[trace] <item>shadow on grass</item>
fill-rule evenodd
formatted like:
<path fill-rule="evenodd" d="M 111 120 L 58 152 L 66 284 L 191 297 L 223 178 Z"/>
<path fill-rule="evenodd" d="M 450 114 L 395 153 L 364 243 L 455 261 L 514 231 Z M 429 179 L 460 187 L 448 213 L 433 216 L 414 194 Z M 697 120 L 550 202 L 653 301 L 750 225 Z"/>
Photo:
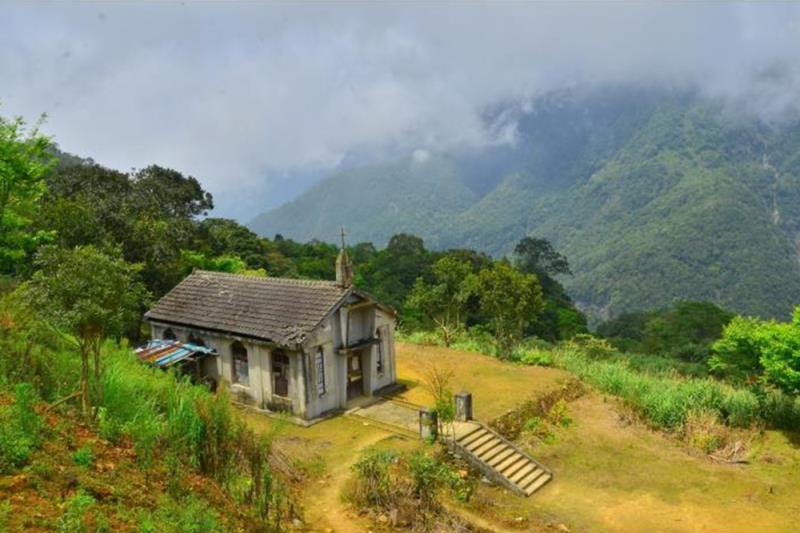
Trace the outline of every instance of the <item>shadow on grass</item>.
<path fill-rule="evenodd" d="M 781 432 L 787 439 L 789 443 L 795 448 L 800 448 L 800 431 L 796 430 L 782 430 Z"/>

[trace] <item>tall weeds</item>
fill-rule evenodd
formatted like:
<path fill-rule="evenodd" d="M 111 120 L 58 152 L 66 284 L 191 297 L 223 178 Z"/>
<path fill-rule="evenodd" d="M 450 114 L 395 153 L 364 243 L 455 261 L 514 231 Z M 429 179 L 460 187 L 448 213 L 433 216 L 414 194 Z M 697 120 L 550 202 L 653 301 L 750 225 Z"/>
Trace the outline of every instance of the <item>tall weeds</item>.
<path fill-rule="evenodd" d="M 767 426 L 779 429 L 796 429 L 800 423 L 800 400 L 773 390 L 739 388 L 708 378 L 691 378 L 679 376 L 654 375 L 638 372 L 617 361 L 590 360 L 575 348 L 560 348 L 552 351 L 553 364 L 570 372 L 604 392 L 620 397 L 640 416 L 654 426 L 671 431 L 679 429 L 685 424 L 690 413 L 697 410 L 714 413 L 720 422 L 733 427 Z"/>
<path fill-rule="evenodd" d="M 41 417 L 34 411 L 34 406 L 37 399 L 33 387 L 28 384 L 18 384 L 15 388 L 15 400 L 10 406 L 0 406 L 0 474 L 10 472 L 26 463 L 31 453 L 39 446 L 42 427 Z"/>

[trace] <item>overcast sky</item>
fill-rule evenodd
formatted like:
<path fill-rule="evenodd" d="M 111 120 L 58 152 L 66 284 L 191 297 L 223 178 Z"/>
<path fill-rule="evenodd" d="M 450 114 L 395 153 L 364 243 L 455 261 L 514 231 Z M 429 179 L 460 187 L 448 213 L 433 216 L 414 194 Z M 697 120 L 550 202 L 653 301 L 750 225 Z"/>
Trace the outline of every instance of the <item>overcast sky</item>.
<path fill-rule="evenodd" d="M 357 154 L 420 153 L 506 141 L 486 131 L 478 117 L 484 106 L 510 98 L 529 98 L 552 89 L 575 84 L 637 82 L 692 86 L 773 118 L 798 106 L 800 91 L 800 4 L 646 3 L 476 3 L 415 2 L 369 4 L 365 2 L 297 4 L 233 3 L 46 3 L 5 1 L 0 6 L 0 114 L 33 118 L 45 111 L 49 116 L 45 129 L 65 150 L 123 170 L 157 163 L 194 175 L 216 195 L 219 214 L 248 220 L 259 211 L 286 200 L 309 182 Z"/>

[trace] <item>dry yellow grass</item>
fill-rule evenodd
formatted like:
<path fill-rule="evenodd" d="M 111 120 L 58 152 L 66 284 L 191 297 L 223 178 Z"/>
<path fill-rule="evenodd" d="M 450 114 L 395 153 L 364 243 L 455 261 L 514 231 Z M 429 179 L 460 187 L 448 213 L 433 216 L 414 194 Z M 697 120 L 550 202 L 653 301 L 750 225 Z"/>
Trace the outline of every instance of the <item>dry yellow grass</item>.
<path fill-rule="evenodd" d="M 488 421 L 513 408 L 526 399 L 537 396 L 554 389 L 572 376 L 568 373 L 557 369 L 527 366 L 503 362 L 489 356 L 437 347 L 397 343 L 397 357 L 398 376 L 409 389 L 398 397 L 418 405 L 431 405 L 434 400 L 423 385 L 429 368 L 434 365 L 453 370 L 452 384 L 455 393 L 465 389 L 473 394 L 474 415 L 477 419 Z"/>

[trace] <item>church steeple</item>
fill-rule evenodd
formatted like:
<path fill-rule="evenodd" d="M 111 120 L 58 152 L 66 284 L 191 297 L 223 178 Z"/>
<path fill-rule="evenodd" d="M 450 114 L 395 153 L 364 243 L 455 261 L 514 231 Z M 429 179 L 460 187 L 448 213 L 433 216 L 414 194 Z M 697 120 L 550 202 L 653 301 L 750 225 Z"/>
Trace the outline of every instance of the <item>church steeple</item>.
<path fill-rule="evenodd" d="M 353 278 L 352 266 L 346 251 L 345 238 L 345 231 L 342 226 L 340 234 L 341 238 L 341 248 L 336 261 L 336 280 L 337 284 L 344 288 L 349 288 L 352 284 L 352 276 Z"/>

